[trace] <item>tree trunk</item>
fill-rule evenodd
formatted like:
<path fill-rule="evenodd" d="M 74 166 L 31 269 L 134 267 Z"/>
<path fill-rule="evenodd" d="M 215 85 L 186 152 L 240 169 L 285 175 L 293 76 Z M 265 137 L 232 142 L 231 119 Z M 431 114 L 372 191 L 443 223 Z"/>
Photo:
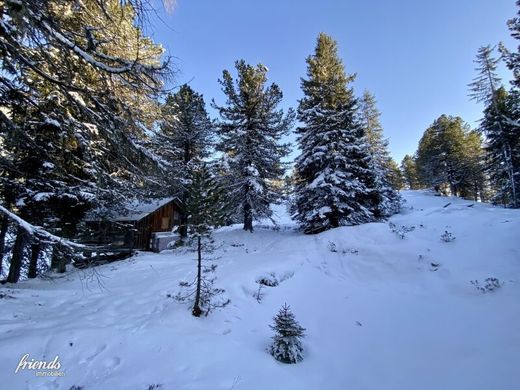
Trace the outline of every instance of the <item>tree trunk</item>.
<path fill-rule="evenodd" d="M 251 205 L 247 203 L 244 207 L 244 224 L 243 229 L 247 231 L 253 232 L 253 221 L 251 209 Z"/>
<path fill-rule="evenodd" d="M 37 264 L 40 253 L 42 248 L 40 243 L 38 242 L 34 242 L 31 246 L 31 257 L 28 272 L 28 278 L 36 278 L 37 274 Z"/>
<path fill-rule="evenodd" d="M 199 317 L 202 313 L 200 306 L 201 285 L 202 271 L 202 267 L 201 260 L 202 262 L 201 250 L 202 252 L 201 243 L 201 239 L 200 234 L 197 238 L 197 248 L 198 256 L 197 271 L 196 292 L 194 306 L 192 312 L 193 316 Z"/>
<path fill-rule="evenodd" d="M 59 268 L 60 258 L 60 254 L 56 246 L 57 245 L 54 245 L 52 250 L 51 265 L 51 270 L 56 270 Z"/>
<path fill-rule="evenodd" d="M 9 220 L 8 220 L 7 216 L 3 216 L 0 228 L 0 274 L 1 276 L 3 265 L 3 261 L 5 246 L 5 239 L 7 232 L 9 224 Z"/>
<path fill-rule="evenodd" d="M 23 253 L 25 245 L 26 237 L 26 233 L 23 228 L 19 227 L 17 232 L 17 236 L 15 242 L 12 252 L 12 255 L 10 264 L 9 273 L 6 281 L 10 283 L 17 283 L 19 279 L 23 258 Z"/>
<path fill-rule="evenodd" d="M 59 257 L 57 272 L 58 273 L 65 273 L 66 271 L 66 260 L 67 260 L 64 254 L 62 252 Z"/>

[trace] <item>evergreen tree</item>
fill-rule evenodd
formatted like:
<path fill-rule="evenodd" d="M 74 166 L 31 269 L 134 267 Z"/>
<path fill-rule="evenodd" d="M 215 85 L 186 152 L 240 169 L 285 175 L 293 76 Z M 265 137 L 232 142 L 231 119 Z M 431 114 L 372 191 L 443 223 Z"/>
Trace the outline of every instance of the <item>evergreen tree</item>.
<path fill-rule="evenodd" d="M 500 45 L 500 50 L 502 55 L 505 60 L 508 67 L 513 73 L 514 79 L 511 83 L 516 89 L 520 89 L 520 42 L 515 53 L 506 49 L 504 45 Z M 513 38 L 520 41 L 520 0 L 516 0 L 516 4 L 518 8 L 517 16 L 509 20 L 508 20 L 507 24 Z"/>
<path fill-rule="evenodd" d="M 195 243 L 197 255 L 197 270 L 195 279 L 192 283 L 186 282 L 180 283 L 187 291 L 176 296 L 177 300 L 193 302 L 192 314 L 197 317 L 203 314 L 208 315 L 211 310 L 218 307 L 222 307 L 228 304 L 230 300 L 224 300 L 218 297 L 225 291 L 214 286 L 216 265 L 212 263 L 207 259 L 203 259 L 203 254 L 212 252 L 212 242 L 211 232 L 214 227 L 221 225 L 225 222 L 226 218 L 224 195 L 222 190 L 206 165 L 202 164 L 193 169 L 188 187 L 185 209 L 188 216 L 187 221 L 187 228 L 188 238 Z"/>
<path fill-rule="evenodd" d="M 144 128 L 151 125 L 157 116 L 157 99 L 162 88 L 163 76 L 168 75 L 167 62 L 160 61 L 164 49 L 143 34 L 139 24 L 142 11 L 140 0 L 76 1 L 25 0 L 0 2 L 0 54 L 0 203 L 23 219 L 62 237 L 75 237 L 82 219 L 89 210 L 101 210 L 123 204 L 127 197 L 144 194 L 159 183 L 163 172 L 154 154 L 143 148 L 146 133 Z M 39 244 L 47 240 L 28 232 L 32 240 L 19 241 L 24 248 L 16 252 L 32 259 L 30 274 L 34 276 L 34 261 L 38 259 Z M 65 262 L 71 259 L 69 244 L 54 244 L 54 264 L 60 272 L 65 270 Z M 17 280 L 19 258 L 16 254 L 10 268 L 11 280 Z"/>
<path fill-rule="evenodd" d="M 480 131 L 486 135 L 487 167 L 495 191 L 494 202 L 511 207 L 520 207 L 520 201 L 518 191 L 520 187 L 520 127 L 514 123 L 520 120 L 518 105 L 519 94 L 513 89 L 509 95 L 502 86 L 495 92 L 495 103 L 486 107 L 480 126 Z"/>
<path fill-rule="evenodd" d="M 214 129 L 205 107 L 203 96 L 185 84 L 181 86 L 177 93 L 168 95 L 166 101 L 162 107 L 162 118 L 160 122 L 160 127 L 153 140 L 153 147 L 156 151 L 168 165 L 169 187 L 167 196 L 175 195 L 184 203 L 187 197 L 187 186 L 191 174 L 192 166 L 196 166 L 209 157 L 214 143 Z M 180 232 L 182 236 L 186 237 L 186 221 L 182 220 Z"/>
<path fill-rule="evenodd" d="M 400 197 L 394 186 L 392 181 L 391 160 L 388 150 L 388 141 L 384 139 L 383 130 L 380 121 L 380 113 L 376 105 L 375 97 L 367 90 L 365 90 L 362 97 L 360 106 L 361 122 L 364 128 L 367 138 L 371 160 L 370 166 L 375 176 L 375 188 L 380 197 L 380 199 L 374 211 L 375 217 L 387 217 L 399 211 L 400 203 Z"/>
<path fill-rule="evenodd" d="M 21 2 L 7 2 L 1 7 L 3 32 L 0 41 L 1 60 L 3 72 L 0 76 L 0 163 L 0 200 L 11 210 L 33 223 L 47 228 L 65 237 L 75 236 L 77 224 L 89 209 L 102 205 L 110 205 L 151 185 L 161 173 L 154 156 L 142 148 L 142 141 L 145 137 L 143 127 L 151 123 L 165 68 L 161 62 L 162 48 L 143 35 L 137 24 L 139 13 L 133 2 L 100 1 L 66 2 L 25 0 Z"/>
<path fill-rule="evenodd" d="M 177 174 L 186 174 L 187 170 L 186 166 L 191 162 L 201 162 L 209 156 L 214 142 L 213 137 L 213 125 L 209 117 L 205 107 L 205 103 L 202 95 L 196 92 L 186 84 L 181 86 L 178 92 L 168 95 L 165 103 L 162 108 L 162 119 L 160 129 L 157 136 L 159 154 L 169 161 L 180 164 L 181 172 L 176 169 Z"/>
<path fill-rule="evenodd" d="M 420 188 L 419 178 L 417 172 L 416 161 L 414 157 L 410 155 L 405 155 L 401 163 L 401 167 L 400 168 L 402 172 L 405 182 L 408 188 L 414 190 Z"/>
<path fill-rule="evenodd" d="M 485 179 L 482 173 L 482 155 L 481 140 L 460 117 L 441 115 L 424 133 L 419 143 L 416 161 L 417 171 L 422 184 L 432 187 L 437 191 L 457 196 L 462 196 L 481 200 L 484 196 L 483 190 Z"/>
<path fill-rule="evenodd" d="M 224 70 L 222 80 L 218 80 L 227 99 L 225 106 L 213 105 L 221 116 L 216 126 L 220 139 L 216 149 L 224 154 L 223 171 L 226 171 L 224 181 L 227 186 L 227 195 L 235 215 L 243 217 L 244 230 L 253 231 L 253 220 L 272 216 L 272 211 L 269 205 L 280 198 L 282 188 L 274 183 L 282 178 L 286 168 L 280 160 L 290 152 L 288 145 L 280 144 L 281 137 L 289 132 L 294 119 L 294 113 L 290 109 L 286 115 L 278 107 L 282 99 L 282 92 L 276 84 L 267 85 L 267 68 L 261 64 L 255 67 L 240 60 L 235 63 L 238 78 L 234 81 L 229 71 Z"/>
<path fill-rule="evenodd" d="M 387 162 L 387 167 L 389 171 L 388 177 L 392 187 L 393 188 L 397 190 L 402 190 L 405 186 L 405 179 L 399 167 L 395 161 L 391 157 Z"/>
<path fill-rule="evenodd" d="M 381 200 L 375 188 L 375 177 L 371 169 L 368 142 L 358 116 L 358 102 L 348 84 L 353 81 L 354 76 L 346 74 L 342 63 L 337 54 L 336 42 L 330 37 L 322 33 L 318 38 L 315 53 L 307 58 L 307 79 L 302 79 L 301 85 L 305 96 L 299 102 L 298 119 L 303 125 L 297 128 L 298 140 L 301 152 L 295 163 L 295 195 L 293 211 L 305 233 L 316 233 L 346 224 L 358 224 L 375 220 L 373 211 Z"/>
<path fill-rule="evenodd" d="M 487 149 L 490 156 L 490 164 L 488 168 L 493 171 L 491 174 L 498 197 L 511 207 L 520 207 L 520 196 L 519 191 L 520 169 L 516 155 L 520 154 L 519 148 L 520 128 L 518 121 L 514 118 L 518 105 L 518 94 L 513 91 L 511 95 L 513 99 L 506 103 L 508 99 L 507 94 L 501 85 L 500 79 L 496 72 L 498 60 L 493 57 L 494 48 L 487 46 L 479 49 L 476 60 L 477 76 L 470 85 L 470 97 L 474 100 L 485 103 L 484 117 L 480 126 L 480 130 L 489 141 Z"/>
<path fill-rule="evenodd" d="M 277 333 L 273 337 L 273 342 L 269 349 L 270 354 L 277 360 L 284 363 L 296 363 L 303 360 L 304 356 L 304 350 L 300 340 L 304 335 L 305 330 L 296 320 L 293 313 L 291 312 L 290 307 L 285 304 L 284 305 L 273 319 L 275 324 L 269 327 Z"/>

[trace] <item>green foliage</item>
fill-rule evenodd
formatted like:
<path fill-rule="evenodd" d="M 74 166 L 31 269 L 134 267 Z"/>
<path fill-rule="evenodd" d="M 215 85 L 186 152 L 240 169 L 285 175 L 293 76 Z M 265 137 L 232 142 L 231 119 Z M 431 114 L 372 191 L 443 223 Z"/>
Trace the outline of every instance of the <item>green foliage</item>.
<path fill-rule="evenodd" d="M 224 192 L 206 164 L 194 164 L 192 167 L 188 186 L 187 187 L 187 196 L 185 202 L 185 211 L 187 215 L 187 219 L 188 233 L 192 236 L 208 236 L 212 228 L 223 225 L 228 217 Z"/>
<path fill-rule="evenodd" d="M 305 233 L 314 233 L 347 224 L 357 224 L 375 220 L 374 211 L 381 200 L 376 190 L 376 174 L 371 168 L 371 158 L 365 132 L 359 118 L 358 102 L 349 84 L 355 77 L 347 74 L 337 53 L 336 41 L 322 32 L 318 37 L 315 53 L 307 58 L 307 79 L 302 79 L 301 86 L 305 96 L 299 101 L 298 116 L 301 126 L 297 128 L 298 138 L 301 154 L 296 160 L 294 180 L 295 186 L 295 195 L 293 211 Z"/>
<path fill-rule="evenodd" d="M 402 190 L 405 186 L 405 178 L 398 165 L 392 158 L 389 158 L 386 163 L 386 168 L 388 171 L 388 178 L 391 184 L 392 188 L 398 190 Z"/>
<path fill-rule="evenodd" d="M 408 188 L 413 190 L 421 188 L 417 171 L 416 161 L 414 157 L 410 155 L 405 155 L 401 163 L 401 167 L 400 168 L 402 172 L 406 185 Z"/>
<path fill-rule="evenodd" d="M 275 324 L 269 327 L 277 333 L 273 337 L 273 342 L 268 350 L 275 359 L 284 363 L 296 363 L 302 360 L 304 356 L 303 351 L 303 347 L 300 340 L 305 334 L 305 330 L 296 320 L 289 306 L 285 304 L 284 305 L 273 319 Z"/>
<path fill-rule="evenodd" d="M 290 109 L 286 114 L 279 108 L 283 95 L 277 84 L 267 85 L 267 68 L 263 65 L 252 66 L 241 60 L 235 63 L 238 78 L 234 81 L 231 72 L 224 70 L 222 80 L 219 81 L 227 98 L 226 104 L 222 107 L 213 102 L 213 107 L 219 111 L 220 119 L 217 123 L 217 131 L 220 138 L 216 149 L 223 153 L 222 171 L 228 190 L 227 195 L 236 218 L 243 217 L 245 230 L 252 231 L 252 220 L 272 216 L 270 204 L 280 200 L 282 187 L 276 184 L 282 179 L 286 167 L 280 160 L 289 153 L 289 145 L 280 143 L 281 137 L 289 132 L 294 120 L 294 112 Z"/>
<path fill-rule="evenodd" d="M 417 172 L 421 183 L 427 186 L 433 187 L 438 191 L 458 196 L 464 196 L 475 199 L 479 199 L 484 197 L 483 185 L 485 180 L 483 173 L 481 146 L 482 141 L 475 132 L 471 132 L 468 125 L 459 117 L 442 115 L 425 131 L 419 143 L 416 161 Z"/>

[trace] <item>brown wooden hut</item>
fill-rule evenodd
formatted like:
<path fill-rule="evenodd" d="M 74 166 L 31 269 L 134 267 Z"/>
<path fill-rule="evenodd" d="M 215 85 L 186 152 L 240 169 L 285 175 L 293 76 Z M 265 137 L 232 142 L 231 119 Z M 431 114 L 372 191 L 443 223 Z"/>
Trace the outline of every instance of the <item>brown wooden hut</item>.
<path fill-rule="evenodd" d="M 94 237 L 90 238 L 90 242 L 124 248 L 128 248 L 140 250 L 151 250 L 151 242 L 152 234 L 158 232 L 171 232 L 174 226 L 178 226 L 181 222 L 182 212 L 182 208 L 181 203 L 178 198 L 171 197 L 167 198 L 154 199 L 144 202 L 140 202 L 134 201 L 124 206 L 124 211 L 103 221 L 89 221 L 90 228 L 96 232 Z"/>

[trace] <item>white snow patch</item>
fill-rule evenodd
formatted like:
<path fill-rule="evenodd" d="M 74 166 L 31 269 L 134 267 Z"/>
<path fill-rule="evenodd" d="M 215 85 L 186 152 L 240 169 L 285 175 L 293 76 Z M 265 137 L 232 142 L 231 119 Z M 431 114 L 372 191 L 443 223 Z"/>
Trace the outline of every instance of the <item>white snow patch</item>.
<path fill-rule="evenodd" d="M 218 262 L 216 286 L 224 288 L 232 304 L 203 318 L 192 318 L 189 308 L 166 297 L 178 291 L 178 281 L 192 279 L 196 271 L 193 253 L 182 248 L 157 254 L 141 253 L 132 259 L 99 267 L 105 289 L 85 279 L 83 271 L 71 271 L 53 282 L 38 279 L 0 287 L 0 291 L 15 299 L 0 299 L 0 374 L 3 389 L 69 389 L 73 384 L 88 389 L 145 389 L 152 384 L 162 384 L 163 389 L 304 389 L 507 390 L 518 388 L 520 352 L 520 250 L 519 243 L 520 211 L 503 209 L 454 198 L 440 198 L 424 192 L 406 192 L 407 208 L 390 220 L 397 226 L 415 226 L 403 239 L 391 231 L 387 223 L 375 223 L 335 229 L 309 237 L 295 230 L 281 206 L 274 210 L 286 228 L 277 230 L 258 224 L 253 234 L 243 231 L 239 225 L 223 228 L 215 233 Z M 266 351 L 273 333 L 268 326 L 283 303 L 289 304 L 297 320 L 306 328 L 305 359 L 297 365 L 277 363 Z M 13 374 L 19 359 L 28 352 L 31 358 L 51 360 L 58 354 L 65 377 L 41 378 L 26 370 Z M 482 295 L 469 281 L 496 277 L 504 284 L 498 290 Z M 263 288 L 260 304 L 254 296 L 259 286 L 256 281 L 264 275 L 276 275 L 279 285 Z M 445 243 L 440 238 L 446 230 L 457 238 Z"/>

